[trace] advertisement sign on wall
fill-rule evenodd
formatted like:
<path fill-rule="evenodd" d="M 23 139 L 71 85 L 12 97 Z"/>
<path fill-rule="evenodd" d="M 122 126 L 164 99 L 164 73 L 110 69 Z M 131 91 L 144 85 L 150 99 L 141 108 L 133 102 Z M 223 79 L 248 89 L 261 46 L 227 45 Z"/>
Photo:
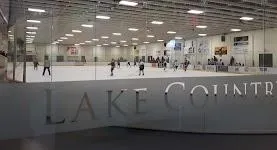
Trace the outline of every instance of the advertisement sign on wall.
<path fill-rule="evenodd" d="M 249 37 L 247 36 L 243 36 L 239 37 L 234 37 L 233 51 L 235 54 L 248 53 L 249 39 Z"/>
<path fill-rule="evenodd" d="M 224 47 L 215 47 L 215 55 L 220 55 L 218 56 L 227 55 L 227 46 L 222 46 Z"/>
<path fill-rule="evenodd" d="M 69 47 L 68 46 L 67 51 L 68 56 L 78 56 L 79 54 L 79 49 L 78 51 L 77 47 Z"/>

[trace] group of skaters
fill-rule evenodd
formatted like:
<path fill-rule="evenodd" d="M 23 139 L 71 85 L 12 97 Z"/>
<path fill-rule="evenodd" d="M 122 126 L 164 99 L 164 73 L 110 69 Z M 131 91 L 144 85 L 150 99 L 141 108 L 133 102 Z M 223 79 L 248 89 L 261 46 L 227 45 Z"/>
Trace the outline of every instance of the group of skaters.
<path fill-rule="evenodd" d="M 187 69 L 190 64 L 190 63 L 186 58 L 184 62 L 179 64 L 177 60 L 174 60 L 173 65 L 173 70 L 174 72 L 178 70 L 178 68 L 183 68 L 184 71 L 187 71 Z M 117 68 L 120 68 L 120 60 L 115 61 L 117 60 L 112 59 L 112 60 L 109 64 L 111 67 L 111 74 L 109 75 L 113 76 L 114 74 L 114 70 L 116 67 L 117 65 Z M 142 75 L 144 76 L 144 73 L 145 65 L 143 60 L 141 60 L 138 62 L 139 72 L 139 76 Z M 162 64 L 159 65 L 163 66 L 164 71 L 166 71 L 167 67 L 167 63 L 168 63 L 165 59 Z M 131 65 L 130 61 L 127 61 L 127 67 L 131 67 Z M 134 62 L 134 67 L 138 66 L 137 65 L 137 63 L 135 60 Z"/>
<path fill-rule="evenodd" d="M 113 76 L 114 74 L 114 69 L 116 68 L 116 64 L 117 64 L 117 68 L 120 68 L 120 62 L 119 58 L 116 62 L 113 58 L 110 64 L 109 62 L 109 64 L 111 67 L 111 74 L 109 75 Z M 144 67 L 145 69 L 144 63 L 141 59 L 138 64 L 139 64 L 139 76 L 142 75 L 144 76 Z M 127 67 L 131 67 L 131 64 L 129 60 L 127 63 Z M 137 63 L 135 60 L 134 62 L 134 67 L 138 66 L 137 65 Z"/>

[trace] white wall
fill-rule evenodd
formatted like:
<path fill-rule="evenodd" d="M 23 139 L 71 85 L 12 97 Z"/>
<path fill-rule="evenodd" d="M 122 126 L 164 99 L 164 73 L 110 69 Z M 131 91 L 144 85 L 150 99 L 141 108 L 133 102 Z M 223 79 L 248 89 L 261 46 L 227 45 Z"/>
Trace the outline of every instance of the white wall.
<path fill-rule="evenodd" d="M 121 57 L 128 60 L 132 61 L 133 59 L 133 47 L 123 47 L 119 48 L 113 47 L 105 47 L 85 46 L 76 46 L 79 51 L 78 55 L 75 57 L 78 57 L 80 61 L 81 57 L 82 56 L 86 56 L 86 60 L 89 61 L 94 61 L 94 57 L 98 57 L 98 61 L 110 61 L 112 58 L 117 59 Z M 57 45 L 37 44 L 29 44 L 26 46 L 28 53 L 29 54 L 36 55 L 39 60 L 39 61 L 43 61 L 45 55 L 52 56 L 52 60 L 56 62 L 56 56 L 64 56 L 64 61 L 68 61 L 67 47 L 71 45 Z"/>

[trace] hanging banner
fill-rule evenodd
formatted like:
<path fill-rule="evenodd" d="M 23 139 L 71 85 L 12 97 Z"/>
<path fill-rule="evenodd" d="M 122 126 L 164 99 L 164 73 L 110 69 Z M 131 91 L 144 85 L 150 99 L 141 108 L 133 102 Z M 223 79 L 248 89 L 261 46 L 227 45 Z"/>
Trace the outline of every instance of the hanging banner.
<path fill-rule="evenodd" d="M 79 54 L 79 49 L 78 51 L 77 47 L 69 47 L 68 46 L 67 51 L 68 56 L 78 56 Z"/>
<path fill-rule="evenodd" d="M 249 39 L 249 37 L 247 36 L 243 36 L 239 37 L 234 37 L 233 52 L 233 53 L 238 54 L 244 53 L 248 53 Z"/>
<path fill-rule="evenodd" d="M 197 52 L 203 54 L 208 54 L 209 50 L 210 44 L 209 40 L 205 39 L 198 39 L 198 43 L 197 41 L 198 44 L 197 45 L 198 49 L 197 47 Z"/>

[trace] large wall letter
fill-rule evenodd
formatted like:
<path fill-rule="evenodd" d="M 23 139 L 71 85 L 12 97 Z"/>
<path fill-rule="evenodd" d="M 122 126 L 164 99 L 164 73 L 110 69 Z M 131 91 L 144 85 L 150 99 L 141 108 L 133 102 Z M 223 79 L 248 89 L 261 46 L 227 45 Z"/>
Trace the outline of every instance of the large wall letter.
<path fill-rule="evenodd" d="M 146 99 L 140 99 L 140 92 L 145 92 L 146 93 L 147 92 L 147 88 L 144 88 L 140 89 L 134 89 L 136 92 L 136 113 L 138 114 L 143 113 L 139 111 L 139 107 L 140 109 L 139 104 L 141 102 L 146 102 Z"/>
<path fill-rule="evenodd" d="M 89 98 L 87 94 L 87 92 L 85 92 L 81 100 L 81 102 L 79 106 L 76 114 L 73 120 L 71 121 L 73 122 L 77 122 L 77 119 L 79 115 L 80 111 L 88 111 L 91 116 L 92 120 L 96 119 L 95 118 L 95 114 L 91 106 Z M 82 108 L 82 106 L 84 102 L 86 102 L 87 108 Z"/>
<path fill-rule="evenodd" d="M 123 91 L 127 91 L 127 89 L 122 89 L 120 93 L 112 100 L 112 92 L 114 91 L 109 90 L 111 91 L 107 91 L 108 93 L 108 116 L 111 117 L 112 117 L 112 115 L 111 110 L 112 106 L 119 112 L 124 116 L 126 116 L 126 113 L 122 110 L 121 110 L 119 106 L 115 103 L 118 98 L 125 92 Z"/>
<path fill-rule="evenodd" d="M 165 103 L 167 108 L 171 110 L 179 110 L 177 109 L 172 107 L 169 102 L 168 97 L 168 93 L 171 87 L 175 85 L 181 85 L 184 91 L 185 91 L 185 83 L 179 82 L 175 82 L 170 84 L 169 84 L 166 89 L 165 92 L 165 97 L 164 95 L 165 99 Z"/>
<path fill-rule="evenodd" d="M 266 95 L 273 95 L 272 91 L 273 89 L 273 83 L 271 82 L 265 82 L 266 86 Z"/>
<path fill-rule="evenodd" d="M 251 82 L 252 83 L 249 85 L 254 85 L 255 87 L 254 86 L 255 90 L 255 94 L 257 97 L 258 89 L 258 85 L 261 85 L 263 83 L 259 82 Z"/>
<path fill-rule="evenodd" d="M 52 91 L 53 90 L 49 89 L 44 90 L 46 91 L 46 124 L 63 124 L 65 121 L 65 117 L 63 120 L 59 121 L 52 121 L 51 116 L 51 109 L 52 95 Z"/>

